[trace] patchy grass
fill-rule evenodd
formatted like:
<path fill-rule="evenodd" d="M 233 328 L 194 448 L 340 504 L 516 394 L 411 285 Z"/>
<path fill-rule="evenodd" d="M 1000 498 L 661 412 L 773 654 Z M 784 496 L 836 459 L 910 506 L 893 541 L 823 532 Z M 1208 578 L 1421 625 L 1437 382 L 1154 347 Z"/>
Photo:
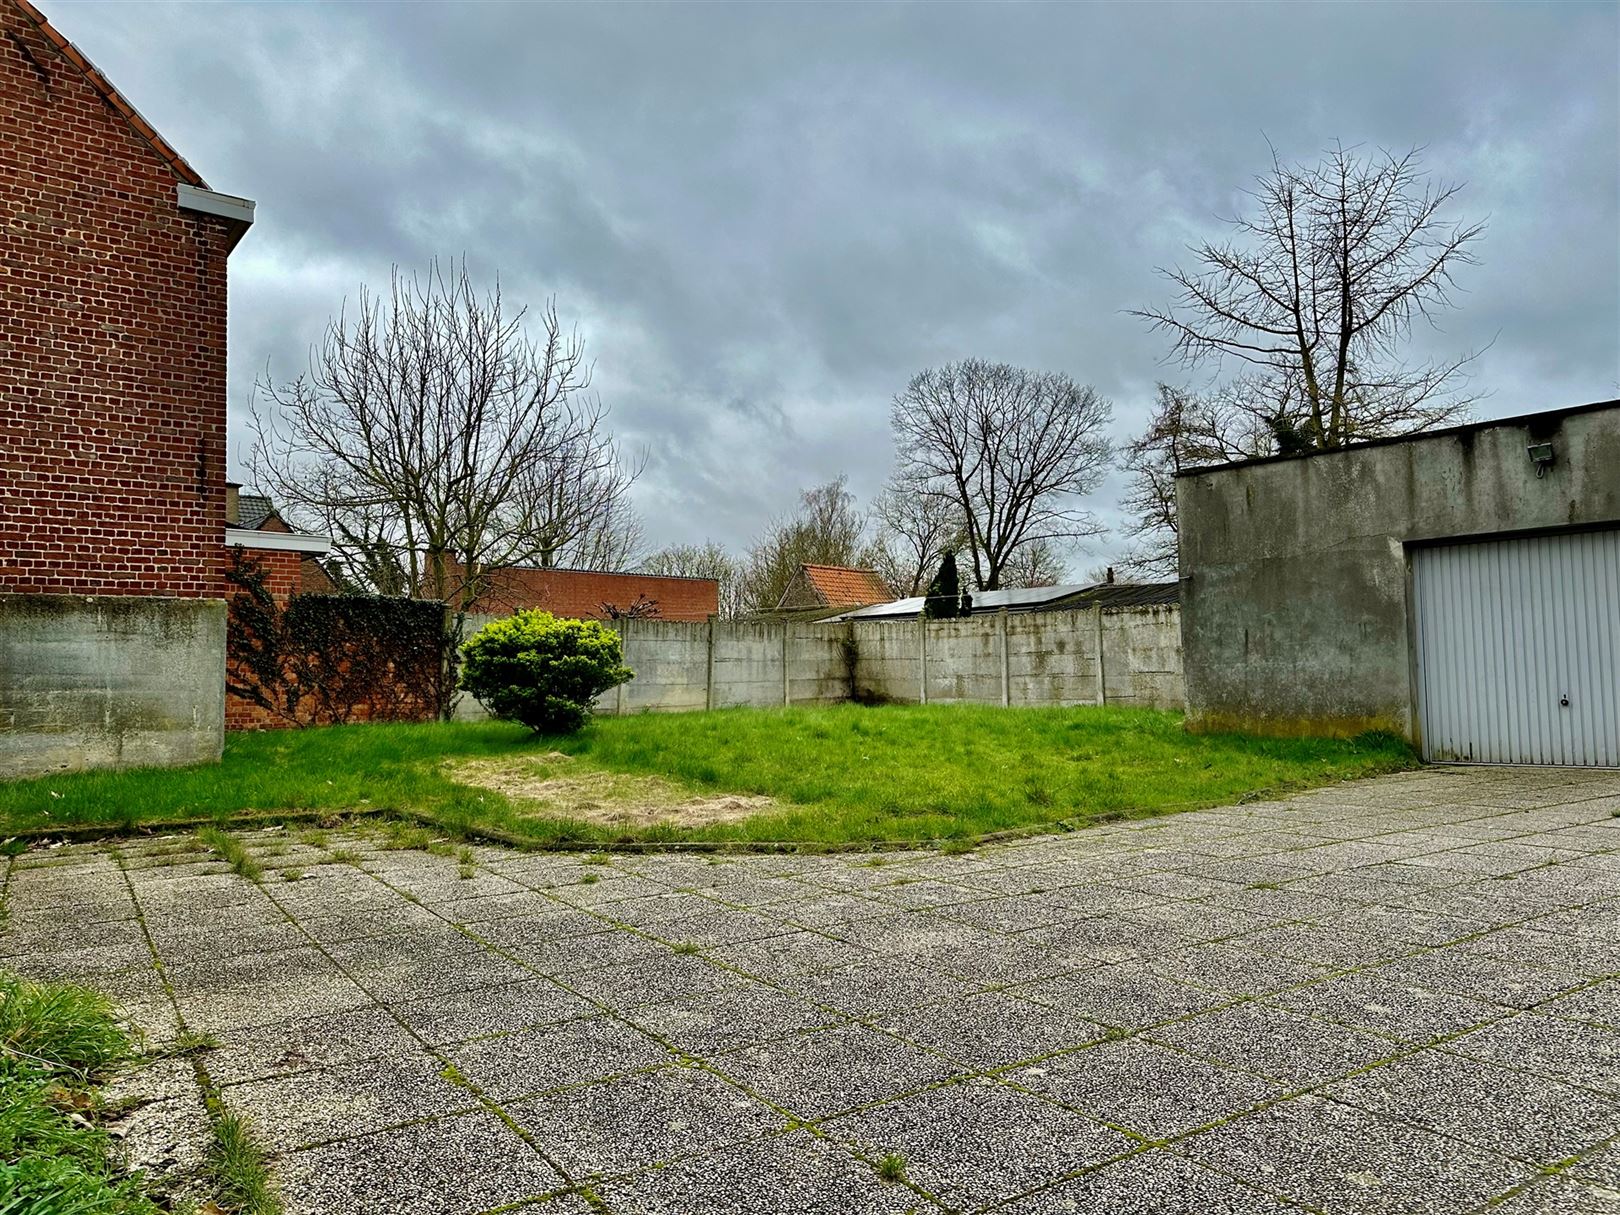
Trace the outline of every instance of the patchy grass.
<path fill-rule="evenodd" d="M 783 710 L 744 710 L 596 719 L 580 736 L 542 739 L 501 723 L 354 726 L 230 736 L 222 764 L 188 769 L 69 774 L 0 784 L 0 831 L 83 823 L 128 826 L 259 813 L 385 809 L 427 815 L 446 835 L 487 829 L 542 845 L 699 840 L 722 842 L 794 841 L 809 845 L 947 840 L 964 849 L 980 834 L 1064 823 L 1074 825 L 1223 803 L 1416 766 L 1415 756 L 1401 740 L 1376 734 L 1353 740 L 1279 739 L 1187 734 L 1178 714 L 1117 708 L 1015 709 L 972 706 L 848 706 Z M 443 846 L 438 831 L 393 827 L 399 843 Z M 683 807 L 732 802 L 732 812 L 708 818 L 684 814 Z M 505 774 L 486 788 L 474 783 L 490 772 Z"/>
<path fill-rule="evenodd" d="M 1412 767 L 1417 760 L 1403 741 L 1382 735 L 1351 740 L 1277 739 L 1186 733 L 1179 714 L 1115 708 L 1017 709 L 971 706 L 840 706 L 818 709 L 640 716 L 600 720 L 581 735 L 550 744 L 595 769 L 657 776 L 698 790 L 770 797 L 781 803 L 770 811 L 737 821 L 683 830 L 658 825 L 633 833 L 638 838 L 814 841 L 956 839 L 1065 821 L 1077 824 L 1215 804 Z"/>
<path fill-rule="evenodd" d="M 263 867 L 248 851 L 241 841 L 222 829 L 210 827 L 198 831 L 198 838 L 201 843 L 228 863 L 232 870 L 240 876 L 250 881 L 259 882 L 263 876 Z"/>
<path fill-rule="evenodd" d="M 238 1114 L 222 1108 L 213 1122 L 213 1142 L 210 1146 L 207 1159 L 207 1170 L 216 1190 L 226 1207 L 239 1215 L 281 1215 L 283 1208 L 271 1179 L 266 1151 L 258 1141 L 249 1123 Z"/>
<path fill-rule="evenodd" d="M 145 1193 L 139 1176 L 125 1175 L 114 1163 L 110 1140 L 97 1123 L 100 1101 L 96 1085 L 110 1068 L 131 1056 L 132 1048 L 109 1001 L 97 994 L 68 984 L 36 984 L 0 972 L 0 1211 L 45 1215 L 157 1215 L 160 1209 Z"/>

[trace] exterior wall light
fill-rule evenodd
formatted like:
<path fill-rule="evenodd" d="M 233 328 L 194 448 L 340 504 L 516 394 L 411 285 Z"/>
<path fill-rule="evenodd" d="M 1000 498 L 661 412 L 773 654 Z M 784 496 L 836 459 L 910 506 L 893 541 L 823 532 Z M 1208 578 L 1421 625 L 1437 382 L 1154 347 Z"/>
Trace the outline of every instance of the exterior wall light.
<path fill-rule="evenodd" d="M 1538 479 L 1542 478 L 1555 461 L 1555 454 L 1553 445 L 1550 441 L 1528 445 L 1527 450 L 1528 456 L 1535 466 Z"/>

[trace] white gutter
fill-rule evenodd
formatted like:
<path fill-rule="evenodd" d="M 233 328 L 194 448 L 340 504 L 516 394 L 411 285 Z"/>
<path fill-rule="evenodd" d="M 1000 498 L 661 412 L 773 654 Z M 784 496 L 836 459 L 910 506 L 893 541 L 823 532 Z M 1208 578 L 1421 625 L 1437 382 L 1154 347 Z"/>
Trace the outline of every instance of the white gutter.
<path fill-rule="evenodd" d="M 262 550 L 285 551 L 323 555 L 329 553 L 333 542 L 329 537 L 238 528 L 227 526 L 225 530 L 225 544 L 229 547 L 239 546 Z"/>
<path fill-rule="evenodd" d="M 246 226 L 254 223 L 255 205 L 253 200 L 219 193 L 180 182 L 177 186 L 177 201 L 181 208 L 200 212 L 233 220 Z"/>

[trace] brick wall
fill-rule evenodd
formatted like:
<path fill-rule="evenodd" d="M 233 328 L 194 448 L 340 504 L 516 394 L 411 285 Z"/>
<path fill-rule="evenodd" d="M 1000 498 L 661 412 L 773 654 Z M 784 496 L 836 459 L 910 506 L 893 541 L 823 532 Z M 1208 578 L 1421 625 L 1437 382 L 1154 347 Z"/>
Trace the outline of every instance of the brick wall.
<path fill-rule="evenodd" d="M 259 565 L 265 576 L 267 588 L 283 609 L 295 595 L 310 593 L 330 593 L 333 589 L 317 563 L 294 551 L 246 548 L 246 555 Z M 403 719 L 396 692 L 410 685 L 395 681 L 383 703 L 355 705 L 350 721 L 366 721 L 376 719 L 428 721 L 437 718 L 437 706 L 430 695 L 406 695 Z M 225 697 L 225 729 L 230 730 L 257 730 L 290 728 L 294 723 L 227 689 Z M 231 682 L 247 683 L 252 677 L 227 659 Z"/>
<path fill-rule="evenodd" d="M 0 2 L 0 360 L 0 592 L 218 596 L 224 593 L 226 262 L 233 233 L 230 221 L 179 209 L 176 172 L 17 6 Z"/>
<path fill-rule="evenodd" d="M 640 595 L 657 602 L 659 620 L 700 621 L 719 611 L 719 585 L 714 579 L 670 577 L 635 573 L 613 573 L 560 569 L 513 569 L 499 570 L 489 576 L 492 588 L 473 608 L 474 612 L 503 615 L 521 608 L 540 608 L 559 616 L 578 619 L 605 619 L 604 602 L 626 610 Z"/>

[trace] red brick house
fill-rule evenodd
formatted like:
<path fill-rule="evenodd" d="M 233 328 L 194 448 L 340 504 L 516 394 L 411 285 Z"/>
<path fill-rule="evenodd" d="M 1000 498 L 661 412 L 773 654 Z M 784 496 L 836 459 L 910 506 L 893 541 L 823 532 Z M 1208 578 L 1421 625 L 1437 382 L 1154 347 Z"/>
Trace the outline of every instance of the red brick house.
<path fill-rule="evenodd" d="M 226 328 L 228 256 L 254 220 L 253 202 L 216 192 L 29 0 L 0 0 L 0 464 L 0 776 L 87 766 L 191 762 L 218 756 L 222 733 L 226 544 Z"/>
<path fill-rule="evenodd" d="M 28 0 L 0 0 L 0 124 L 6 153 L 0 159 L 0 225 L 4 228 L 5 260 L 0 277 L 0 592 L 217 597 L 223 594 L 226 436 L 226 270 L 228 255 L 253 221 L 254 203 L 215 192 Z"/>
<path fill-rule="evenodd" d="M 282 600 L 300 593 L 336 594 L 339 586 L 320 559 L 332 549 L 329 538 L 298 533 L 284 520 L 269 497 L 257 494 L 242 494 L 238 483 L 228 482 L 226 490 L 226 543 L 230 546 L 243 546 L 265 568 L 271 592 Z"/>
<path fill-rule="evenodd" d="M 612 617 L 609 607 L 623 614 L 639 603 L 652 605 L 641 613 L 665 621 L 703 621 L 719 612 L 719 582 L 713 579 L 551 568 L 507 567 L 488 574 L 489 588 L 470 608 L 473 612 L 505 615 L 520 609 L 539 608 L 559 616 L 576 619 L 606 619 Z"/>

